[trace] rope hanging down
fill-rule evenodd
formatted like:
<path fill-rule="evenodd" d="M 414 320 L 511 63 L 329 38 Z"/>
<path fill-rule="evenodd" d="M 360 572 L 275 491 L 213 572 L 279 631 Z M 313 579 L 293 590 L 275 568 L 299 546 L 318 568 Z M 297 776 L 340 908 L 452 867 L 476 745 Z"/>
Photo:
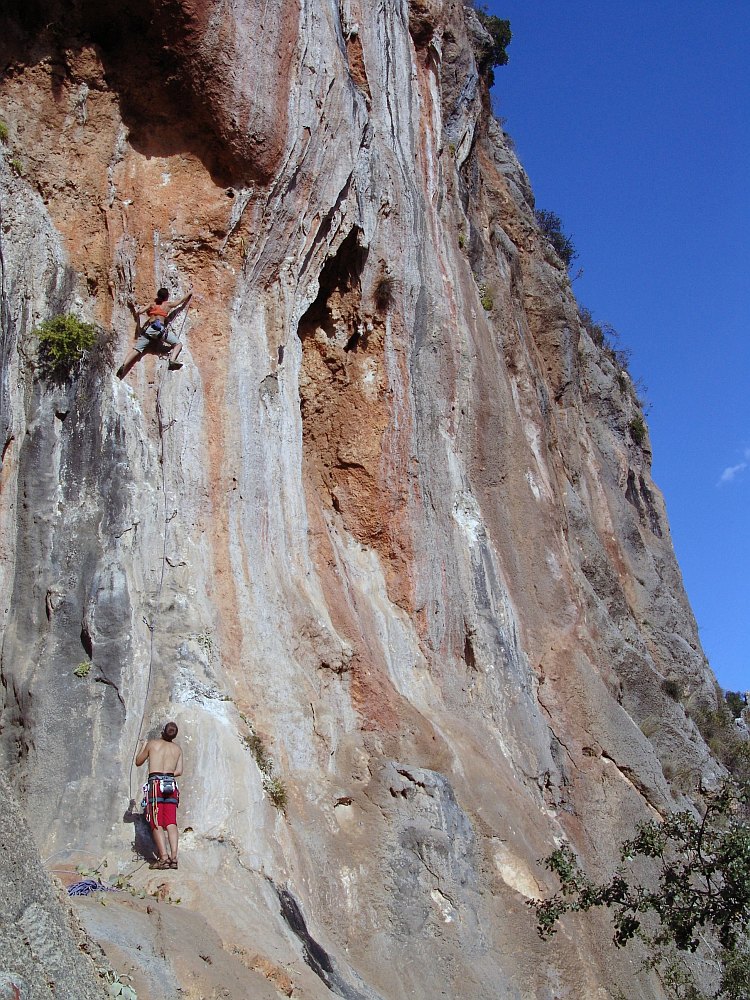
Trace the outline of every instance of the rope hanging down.
<path fill-rule="evenodd" d="M 156 594 L 156 612 L 158 615 L 165 574 L 167 539 L 167 526 L 171 519 L 168 515 L 167 507 L 166 481 L 164 455 L 164 434 L 172 422 L 165 426 L 163 416 L 161 398 L 164 376 L 163 370 L 159 378 L 156 401 L 156 410 L 160 444 L 160 453 L 159 457 L 161 470 L 163 501 L 163 538 L 161 563 L 159 583 Z M 144 698 L 143 709 L 137 734 L 135 747 L 131 760 L 129 783 L 129 792 L 130 800 L 134 800 L 133 789 L 133 772 L 135 758 L 141 738 L 150 692 L 153 668 L 155 624 L 143 615 L 143 622 L 149 630 L 149 661 L 146 692 Z M 187 314 L 189 302 L 186 306 L 180 331 L 181 336 Z"/>

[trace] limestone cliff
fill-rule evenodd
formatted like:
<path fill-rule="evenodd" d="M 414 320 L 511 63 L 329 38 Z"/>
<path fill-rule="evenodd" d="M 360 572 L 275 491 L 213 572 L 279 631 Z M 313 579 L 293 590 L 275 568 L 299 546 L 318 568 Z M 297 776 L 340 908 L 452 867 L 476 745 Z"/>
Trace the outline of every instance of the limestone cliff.
<path fill-rule="evenodd" d="M 0 432 L 2 436 L 2 765 L 50 869 L 70 868 L 91 855 L 126 873 L 138 864 L 140 775 L 132 763 L 138 737 L 174 717 L 185 749 L 179 873 L 135 872 L 133 883 L 182 901 L 79 906 L 88 929 L 145 997 L 544 998 L 661 997 L 659 984 L 632 956 L 612 951 L 604 923 L 571 921 L 550 945 L 538 942 L 527 901 L 549 888 L 537 860 L 567 838 L 595 872 L 612 862 L 615 842 L 641 818 L 666 811 L 715 766 L 696 729 L 661 683 L 675 677 L 695 702 L 716 697 L 672 549 L 664 502 L 650 475 L 650 446 L 630 432 L 641 410 L 631 382 L 581 324 L 565 268 L 536 226 L 530 183 L 490 108 L 477 60 L 484 29 L 459 0 L 268 0 L 11 2 L 0 20 L 0 117 L 9 127 L 0 162 L 2 301 Z M 181 372 L 148 354 L 121 383 L 113 372 L 132 344 L 131 299 L 144 304 L 160 284 L 194 299 L 176 323 L 185 345 Z M 70 383 L 49 384 L 35 371 L 33 329 L 44 318 L 71 311 L 99 325 L 101 342 Z M 250 747 L 263 740 L 288 799 L 279 811 Z"/>

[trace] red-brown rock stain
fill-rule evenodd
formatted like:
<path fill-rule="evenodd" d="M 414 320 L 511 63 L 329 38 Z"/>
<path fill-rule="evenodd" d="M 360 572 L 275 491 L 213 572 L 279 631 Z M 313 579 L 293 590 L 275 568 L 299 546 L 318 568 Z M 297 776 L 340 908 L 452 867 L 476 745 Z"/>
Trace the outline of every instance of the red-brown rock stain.
<path fill-rule="evenodd" d="M 289 96 L 298 41 L 300 14 L 300 0 L 248 0 L 240 5 L 228 5 L 202 0 L 170 0 L 153 4 L 154 24 L 176 72 L 196 111 L 217 136 L 220 154 L 231 174 L 243 179 L 253 178 L 265 184 L 272 178 L 280 165 L 287 143 Z"/>
<path fill-rule="evenodd" d="M 303 431 L 303 470 L 312 547 L 334 626 L 356 649 L 349 669 L 353 705 L 362 714 L 364 727 L 391 729 L 398 726 L 400 698 L 388 678 L 386 665 L 376 652 L 379 640 L 367 615 L 356 609 L 340 575 L 323 512 L 336 519 L 357 542 L 378 553 L 390 601 L 410 612 L 413 589 L 413 549 L 411 525 L 412 480 L 409 463 L 411 428 L 408 408 L 395 401 L 392 384 L 406 385 L 407 366 L 404 342 L 406 335 L 399 313 L 391 308 L 388 322 L 382 311 L 364 309 L 359 283 L 344 273 L 336 278 L 325 299 L 304 318 L 299 330 L 303 351 L 300 379 L 300 397 Z"/>
<path fill-rule="evenodd" d="M 211 543 L 215 576 L 207 580 L 221 618 L 225 656 L 231 669 L 241 649 L 241 628 L 236 614 L 237 600 L 229 555 L 228 507 L 230 492 L 226 456 L 237 453 L 234 427 L 227 427 L 226 382 L 229 368 L 230 308 L 242 263 L 243 224 L 227 239 L 232 202 L 225 189 L 217 186 L 198 158 L 190 153 L 145 157 L 123 142 L 116 95 L 109 91 L 94 48 L 68 53 L 67 69 L 52 59 L 20 68 L 6 78 L 0 92 L 5 105 L 12 108 L 23 144 L 26 179 L 38 190 L 62 239 L 71 267 L 79 273 L 93 302 L 96 320 L 105 326 L 112 325 L 115 298 L 131 295 L 141 306 L 153 299 L 156 277 L 167 262 L 178 267 L 181 294 L 191 284 L 195 293 L 186 330 L 192 361 L 200 371 L 205 407 L 203 434 L 208 502 L 200 526 Z M 147 354 L 127 378 L 141 396 L 145 414 L 157 434 L 155 379 L 181 376 L 155 367 L 165 363 Z M 136 325 L 128 316 L 127 328 L 115 331 L 118 358 L 129 350 Z M 132 284 L 117 261 L 118 251 L 126 242 L 132 249 Z"/>

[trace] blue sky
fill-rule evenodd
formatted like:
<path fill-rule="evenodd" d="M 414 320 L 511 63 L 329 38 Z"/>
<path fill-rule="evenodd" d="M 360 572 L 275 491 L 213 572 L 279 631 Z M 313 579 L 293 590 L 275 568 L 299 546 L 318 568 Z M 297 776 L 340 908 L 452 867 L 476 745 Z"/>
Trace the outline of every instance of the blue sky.
<path fill-rule="evenodd" d="M 511 21 L 510 64 L 497 69 L 493 99 L 531 179 L 538 207 L 556 211 L 577 247 L 583 275 L 573 286 L 579 301 L 620 333 L 621 346 L 632 350 L 631 372 L 647 386 L 654 478 L 665 495 L 673 539 L 704 647 L 721 685 L 733 690 L 750 688 L 750 238 L 750 2 L 746 0 L 607 0 L 489 0 L 489 11 Z"/>

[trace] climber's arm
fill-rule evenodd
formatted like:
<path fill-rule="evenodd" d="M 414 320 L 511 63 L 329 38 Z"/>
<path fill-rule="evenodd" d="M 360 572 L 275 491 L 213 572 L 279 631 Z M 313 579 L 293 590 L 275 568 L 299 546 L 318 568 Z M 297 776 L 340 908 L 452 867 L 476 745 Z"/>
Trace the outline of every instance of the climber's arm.
<path fill-rule="evenodd" d="M 149 756 L 150 744 L 151 741 L 144 741 L 142 747 L 135 758 L 135 762 L 136 766 L 140 766 L 145 763 Z"/>

